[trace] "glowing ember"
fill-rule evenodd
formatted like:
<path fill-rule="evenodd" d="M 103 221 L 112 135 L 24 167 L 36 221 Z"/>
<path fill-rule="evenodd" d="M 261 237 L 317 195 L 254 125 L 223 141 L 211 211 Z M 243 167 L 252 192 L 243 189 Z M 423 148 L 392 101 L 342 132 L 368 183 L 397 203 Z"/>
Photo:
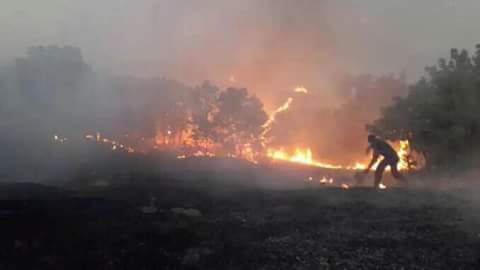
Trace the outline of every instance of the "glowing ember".
<path fill-rule="evenodd" d="M 135 149 L 132 147 L 127 145 L 105 137 L 103 136 L 98 132 L 94 135 L 90 134 L 86 134 L 85 133 L 84 138 L 89 141 L 94 141 L 99 144 L 103 144 L 108 145 L 110 146 L 112 151 L 121 150 L 125 151 L 128 153 L 135 153 Z"/>
<path fill-rule="evenodd" d="M 300 86 L 296 87 L 294 91 L 297 93 L 301 93 L 308 94 L 308 90 L 303 86 Z"/>
<path fill-rule="evenodd" d="M 213 153 L 201 151 L 198 151 L 194 153 L 193 156 L 196 157 L 213 157 L 217 156 Z"/>
<path fill-rule="evenodd" d="M 382 183 L 380 183 L 379 186 L 380 190 L 381 188 L 382 190 L 387 188 L 387 186 L 386 186 Z"/>
<path fill-rule="evenodd" d="M 322 184 L 328 184 L 326 183 L 332 184 L 334 182 L 333 178 L 322 177 L 319 181 L 321 185 Z"/>
<path fill-rule="evenodd" d="M 61 144 L 63 144 L 67 142 L 67 138 L 60 136 L 55 134 L 53 137 L 54 142 Z"/>
<path fill-rule="evenodd" d="M 349 189 L 350 187 L 350 186 L 346 184 L 343 184 L 342 183 L 341 188 L 345 189 Z"/>

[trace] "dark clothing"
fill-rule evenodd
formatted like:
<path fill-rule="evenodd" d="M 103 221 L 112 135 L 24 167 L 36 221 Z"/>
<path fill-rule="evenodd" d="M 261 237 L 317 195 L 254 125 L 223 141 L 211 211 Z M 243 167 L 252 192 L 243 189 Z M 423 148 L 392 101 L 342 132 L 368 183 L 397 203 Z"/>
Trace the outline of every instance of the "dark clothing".
<path fill-rule="evenodd" d="M 396 152 L 389 144 L 384 141 L 380 140 L 377 140 L 370 144 L 370 146 L 374 152 L 374 156 L 376 154 L 378 159 L 378 155 L 382 155 L 385 159 L 390 159 L 391 161 L 396 160 L 398 163 L 399 158 Z"/>
<path fill-rule="evenodd" d="M 382 157 L 383 155 L 383 159 L 378 165 L 375 172 L 375 187 L 378 187 L 381 182 L 382 177 L 383 173 L 387 166 L 390 166 L 393 177 L 399 180 L 404 180 L 404 178 L 398 171 L 397 167 L 399 160 L 399 158 L 396 152 L 389 144 L 384 141 L 378 139 L 370 143 L 370 147 L 373 151 L 373 160 L 377 160 L 381 154 Z"/>
<path fill-rule="evenodd" d="M 393 177 L 399 180 L 404 180 L 404 178 L 398 171 L 397 164 L 398 166 L 398 158 L 395 160 L 384 158 L 378 165 L 376 170 L 375 173 L 375 187 L 378 187 L 381 182 L 384 170 L 385 170 L 387 166 L 390 166 Z"/>

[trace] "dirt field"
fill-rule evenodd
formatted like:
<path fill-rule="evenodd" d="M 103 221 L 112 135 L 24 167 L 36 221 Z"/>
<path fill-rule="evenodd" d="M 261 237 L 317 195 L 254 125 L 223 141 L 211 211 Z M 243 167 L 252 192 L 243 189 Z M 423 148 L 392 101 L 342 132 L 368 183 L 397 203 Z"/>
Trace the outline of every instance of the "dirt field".
<path fill-rule="evenodd" d="M 367 188 L 340 189 L 336 188 L 307 188 L 285 191 L 240 187 L 233 185 L 198 182 L 194 184 L 180 181 L 161 181 L 154 184 L 69 190 L 30 184 L 5 184 L 0 187 L 0 269 L 480 269 L 480 231 L 477 206 L 469 197 L 471 191 L 439 192 L 415 189 L 392 189 L 377 191 Z"/>

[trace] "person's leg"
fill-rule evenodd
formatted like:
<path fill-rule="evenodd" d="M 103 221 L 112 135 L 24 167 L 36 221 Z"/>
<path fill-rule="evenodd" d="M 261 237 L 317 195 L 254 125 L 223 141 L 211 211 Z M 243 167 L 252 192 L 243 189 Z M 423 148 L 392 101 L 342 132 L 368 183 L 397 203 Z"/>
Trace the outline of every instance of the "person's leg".
<path fill-rule="evenodd" d="M 375 187 L 378 188 L 381 182 L 383 173 L 385 169 L 388 164 L 388 161 L 385 159 L 379 163 L 379 164 L 375 172 Z"/>
<path fill-rule="evenodd" d="M 395 179 L 399 180 L 405 183 L 406 181 L 405 177 L 401 174 L 399 172 L 397 166 L 398 166 L 398 162 L 393 162 L 391 165 L 391 169 L 392 175 Z"/>

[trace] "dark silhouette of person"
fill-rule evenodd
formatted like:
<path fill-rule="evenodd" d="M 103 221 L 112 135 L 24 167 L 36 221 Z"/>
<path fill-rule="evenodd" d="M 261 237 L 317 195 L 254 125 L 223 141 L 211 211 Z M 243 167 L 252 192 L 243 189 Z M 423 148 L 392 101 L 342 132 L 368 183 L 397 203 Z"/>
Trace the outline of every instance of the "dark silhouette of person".
<path fill-rule="evenodd" d="M 397 153 L 388 143 L 382 140 L 374 135 L 369 135 L 368 138 L 369 147 L 368 147 L 367 151 L 373 150 L 372 159 L 368 166 L 365 170 L 365 174 L 368 174 L 369 171 L 381 155 L 383 157 L 382 161 L 378 165 L 375 172 L 375 187 L 378 188 L 381 182 L 383 173 L 387 166 L 390 166 L 393 177 L 398 180 L 405 182 L 405 178 L 398 171 L 397 167 L 399 160 Z"/>

